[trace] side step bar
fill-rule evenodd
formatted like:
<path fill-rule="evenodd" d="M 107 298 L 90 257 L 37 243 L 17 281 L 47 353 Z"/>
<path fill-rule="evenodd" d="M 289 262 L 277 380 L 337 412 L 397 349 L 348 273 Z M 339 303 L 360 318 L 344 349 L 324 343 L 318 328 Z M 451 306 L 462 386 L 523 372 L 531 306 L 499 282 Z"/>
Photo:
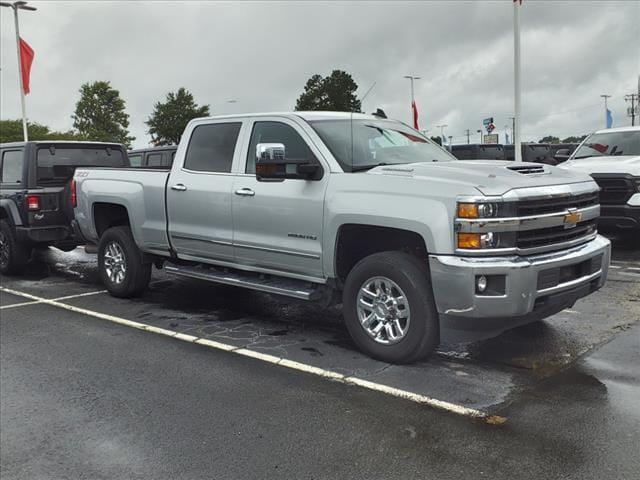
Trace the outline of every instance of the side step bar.
<path fill-rule="evenodd" d="M 212 268 L 207 268 L 178 265 L 165 265 L 164 269 L 167 273 L 180 276 L 204 280 L 216 283 L 241 287 L 284 296 L 292 297 L 304 300 L 317 300 L 321 295 L 317 287 L 311 283 L 298 280 L 272 276 L 268 277 L 263 277 L 235 272 L 225 272 Z"/>

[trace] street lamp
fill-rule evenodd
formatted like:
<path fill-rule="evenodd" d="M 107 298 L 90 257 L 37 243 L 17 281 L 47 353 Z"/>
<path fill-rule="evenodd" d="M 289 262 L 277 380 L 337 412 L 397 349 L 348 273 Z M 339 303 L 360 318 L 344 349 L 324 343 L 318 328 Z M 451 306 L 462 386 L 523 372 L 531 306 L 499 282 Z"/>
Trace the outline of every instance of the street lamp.
<path fill-rule="evenodd" d="M 611 97 L 611 95 L 603 94 L 604 95 L 600 95 L 604 100 L 604 104 L 605 124 L 605 128 L 608 128 L 608 110 L 607 99 Z"/>
<path fill-rule="evenodd" d="M 416 123 L 418 122 L 413 121 L 414 119 L 414 107 L 415 103 L 414 92 L 414 80 L 417 80 L 422 78 L 418 76 L 409 75 L 405 75 L 404 78 L 406 78 L 410 80 L 411 88 L 411 99 L 412 117 L 412 121 L 414 124 L 414 128 L 418 128 L 417 124 Z"/>
<path fill-rule="evenodd" d="M 12 3 L 8 2 L 0 2 L 0 6 L 12 8 L 14 12 L 15 28 L 17 53 L 19 80 L 19 87 L 21 95 L 21 105 L 23 125 L 23 130 L 24 142 L 28 141 L 27 121 L 26 117 L 25 94 L 23 86 L 22 65 L 20 51 L 20 37 L 19 33 L 18 10 L 37 11 L 36 7 L 29 6 L 26 1 L 17 1 Z"/>
<path fill-rule="evenodd" d="M 442 142 L 446 142 L 446 139 L 444 135 L 444 128 L 448 126 L 447 124 L 442 124 L 444 125 L 437 125 L 436 128 L 440 128 L 441 133 L 440 137 Z"/>
<path fill-rule="evenodd" d="M 480 130 L 477 130 L 477 134 L 478 133 L 480 137 L 480 142 L 478 143 L 482 144 L 482 130 L 478 129 Z"/>

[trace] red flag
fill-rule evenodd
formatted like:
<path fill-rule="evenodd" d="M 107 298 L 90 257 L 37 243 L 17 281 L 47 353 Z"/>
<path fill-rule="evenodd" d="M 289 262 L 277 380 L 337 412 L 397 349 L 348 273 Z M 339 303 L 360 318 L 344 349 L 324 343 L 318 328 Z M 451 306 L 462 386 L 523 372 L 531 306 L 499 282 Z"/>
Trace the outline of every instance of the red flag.
<path fill-rule="evenodd" d="M 417 107 L 414 100 L 412 102 L 413 119 L 414 129 L 419 130 L 418 123 L 418 114 Z"/>
<path fill-rule="evenodd" d="M 35 54 L 33 50 L 21 37 L 19 40 L 20 54 L 20 58 L 22 77 L 22 87 L 25 94 L 30 93 L 30 73 L 32 64 Z"/>

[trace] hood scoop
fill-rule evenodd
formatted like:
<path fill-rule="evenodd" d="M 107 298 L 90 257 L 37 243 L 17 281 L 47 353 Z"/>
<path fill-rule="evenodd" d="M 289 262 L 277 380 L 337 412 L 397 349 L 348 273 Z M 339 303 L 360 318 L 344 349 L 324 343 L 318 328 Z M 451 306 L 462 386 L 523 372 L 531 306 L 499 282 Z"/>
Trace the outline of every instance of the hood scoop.
<path fill-rule="evenodd" d="M 523 165 L 521 166 L 511 166 L 507 167 L 508 169 L 525 175 L 540 174 L 546 174 L 551 173 L 546 169 L 545 169 L 544 165 Z"/>

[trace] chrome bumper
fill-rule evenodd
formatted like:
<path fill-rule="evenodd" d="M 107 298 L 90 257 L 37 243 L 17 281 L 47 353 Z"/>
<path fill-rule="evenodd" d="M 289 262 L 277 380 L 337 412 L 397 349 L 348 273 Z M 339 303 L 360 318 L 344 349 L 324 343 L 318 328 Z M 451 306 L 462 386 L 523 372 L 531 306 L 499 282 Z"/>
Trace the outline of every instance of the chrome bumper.
<path fill-rule="evenodd" d="M 466 330 L 492 334 L 552 315 L 571 305 L 579 298 L 587 295 L 604 284 L 609 268 L 611 247 L 609 240 L 599 235 L 594 239 L 581 245 L 560 251 L 528 256 L 484 257 L 467 257 L 444 255 L 430 255 L 429 260 L 435 301 L 441 320 L 441 329 Z M 590 271 L 581 276 L 550 287 L 539 287 L 539 274 L 558 268 L 576 265 L 601 256 L 599 268 L 595 271 Z M 476 292 L 476 278 L 480 275 L 504 275 L 504 295 L 483 295 Z"/>

